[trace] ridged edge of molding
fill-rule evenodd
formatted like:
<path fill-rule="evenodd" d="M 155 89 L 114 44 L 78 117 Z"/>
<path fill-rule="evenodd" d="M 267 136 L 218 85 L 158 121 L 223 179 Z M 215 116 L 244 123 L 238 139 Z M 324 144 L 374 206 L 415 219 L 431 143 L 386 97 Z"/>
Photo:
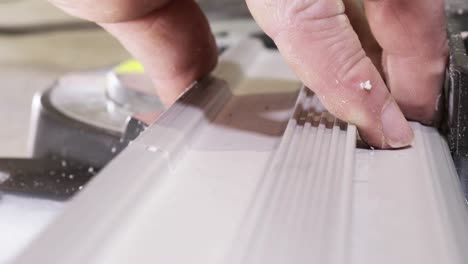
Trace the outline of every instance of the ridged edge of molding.
<path fill-rule="evenodd" d="M 232 250 L 227 257 L 226 263 L 346 263 L 348 256 L 351 215 L 352 183 L 354 171 L 354 156 L 356 141 L 356 128 L 337 119 L 324 110 L 317 98 L 307 88 L 303 88 L 298 98 L 293 118 L 289 122 L 280 144 L 269 165 L 258 188 L 257 194 L 244 218 L 244 222 L 239 231 L 239 237 L 234 241 Z"/>

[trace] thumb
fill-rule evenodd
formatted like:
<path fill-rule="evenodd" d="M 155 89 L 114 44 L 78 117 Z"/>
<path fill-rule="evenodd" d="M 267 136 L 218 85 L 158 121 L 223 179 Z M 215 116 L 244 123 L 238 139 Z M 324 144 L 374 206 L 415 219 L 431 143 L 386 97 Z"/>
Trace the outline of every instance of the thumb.
<path fill-rule="evenodd" d="M 325 107 L 334 115 L 357 126 L 363 139 L 368 143 L 379 148 L 398 148 L 408 146 L 412 142 L 413 132 L 394 99 L 393 99 L 377 69 L 366 55 L 361 45 L 358 37 L 345 14 L 343 0 L 315 0 L 311 1 L 291 0 L 247 0 L 249 7 L 253 15 L 259 24 L 276 43 L 280 51 L 288 63 L 303 82 L 318 95 Z"/>

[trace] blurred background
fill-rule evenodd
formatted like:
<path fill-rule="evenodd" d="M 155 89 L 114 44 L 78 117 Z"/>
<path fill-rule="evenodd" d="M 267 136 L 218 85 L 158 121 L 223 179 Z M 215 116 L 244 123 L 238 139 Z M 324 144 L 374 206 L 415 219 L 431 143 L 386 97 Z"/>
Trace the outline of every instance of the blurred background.
<path fill-rule="evenodd" d="M 118 42 L 96 25 L 67 15 L 44 0 L 0 0 L 0 124 L 2 124 L 0 131 L 0 156 L 26 156 L 28 124 L 31 100 L 34 93 L 50 86 L 57 77 L 67 72 L 103 68 L 111 66 L 131 57 Z M 243 0 L 201 0 L 198 1 L 210 19 L 214 22 L 213 29 L 219 32 L 230 26 L 235 27 L 233 22 L 222 22 L 226 19 L 249 17 L 249 13 Z"/>
<path fill-rule="evenodd" d="M 50 87 L 56 78 L 67 72 L 107 67 L 122 61 L 130 56 L 114 39 L 98 27 L 90 23 L 70 17 L 51 5 L 47 1 L 37 0 L 25 0 L 9 1 L 1 0 L 0 5 L 0 123 L 0 156 L 24 156 L 28 154 L 26 151 L 30 108 L 32 97 L 35 92 Z"/>

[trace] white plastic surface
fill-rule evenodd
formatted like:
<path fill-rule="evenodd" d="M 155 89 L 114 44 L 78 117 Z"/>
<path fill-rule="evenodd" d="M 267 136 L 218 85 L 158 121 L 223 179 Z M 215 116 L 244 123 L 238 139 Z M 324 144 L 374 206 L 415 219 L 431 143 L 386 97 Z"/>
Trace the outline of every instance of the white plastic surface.
<path fill-rule="evenodd" d="M 2 125 L 0 131 L 0 157 L 28 157 L 27 145 L 28 141 L 30 108 L 33 94 L 50 86 L 58 75 L 56 73 L 31 71 L 16 71 L 0 67 L 0 81 L 2 85 L 0 89 L 0 122 Z M 29 242 L 56 216 L 63 206 L 57 202 L 39 199 L 33 199 L 17 196 L 5 195 L 0 192 L 0 263 L 6 263 L 26 247 Z M 2 180 L 4 175 L 0 175 L 0 183 Z"/>
<path fill-rule="evenodd" d="M 468 220 L 467 210 L 445 142 L 435 129 L 414 124 L 416 140 L 412 148 L 396 151 L 353 150 L 353 129 L 344 132 L 336 127 L 313 129 L 295 124 L 304 120 L 290 121 L 294 113 L 299 84 L 277 52 L 264 49 L 258 42 L 245 42 L 224 54 L 216 75 L 228 81 L 194 94 L 189 93 L 152 127 L 120 155 L 67 207 L 62 215 L 14 263 L 229 263 L 291 263 L 291 259 L 299 259 L 296 263 L 371 264 L 378 263 L 425 264 L 440 263 L 463 264 L 467 261 L 468 233 L 466 227 Z M 330 148 L 308 148 L 305 139 L 323 132 L 322 143 Z M 264 180 L 277 175 L 285 182 L 276 189 L 264 184 Z M 278 199 L 266 199 L 272 206 L 264 206 L 261 193 L 272 192 Z M 312 191 L 303 188 L 308 179 L 318 179 Z M 248 215 L 254 216 L 252 228 L 243 228 Z M 305 232 L 296 225 L 297 218 L 305 220 Z M 295 202 L 299 194 L 308 201 L 312 204 Z M 281 143 L 291 150 L 281 155 Z M 317 171 L 311 174 L 305 171 L 312 165 Z M 249 239 L 243 240 L 245 230 Z M 297 210 L 292 210 L 290 205 L 295 205 Z M 299 210 L 302 206 L 310 211 Z"/>
<path fill-rule="evenodd" d="M 33 238 L 39 234 L 64 206 L 62 202 L 29 198 L 9 195 L 0 194 L 0 263 L 7 263 L 12 259 L 24 248 L 28 245 Z"/>

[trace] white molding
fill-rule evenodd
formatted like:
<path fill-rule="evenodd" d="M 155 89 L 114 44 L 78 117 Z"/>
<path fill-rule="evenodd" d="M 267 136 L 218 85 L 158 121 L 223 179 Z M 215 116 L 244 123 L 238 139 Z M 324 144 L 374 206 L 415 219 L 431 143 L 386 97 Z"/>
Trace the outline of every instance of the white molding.
<path fill-rule="evenodd" d="M 227 81 L 212 79 L 190 90 L 150 128 L 115 159 L 75 198 L 68 204 L 64 211 L 14 263 L 187 263 L 200 264 L 223 263 L 278 263 L 363 264 L 466 263 L 468 242 L 468 212 L 446 143 L 436 129 L 414 124 L 415 142 L 410 148 L 394 151 L 384 151 L 355 149 L 356 128 L 334 119 L 326 113 L 312 93 L 303 88 L 298 96 L 299 84 L 277 52 L 265 49 L 256 42 L 244 42 L 224 53 L 215 75 Z"/>

